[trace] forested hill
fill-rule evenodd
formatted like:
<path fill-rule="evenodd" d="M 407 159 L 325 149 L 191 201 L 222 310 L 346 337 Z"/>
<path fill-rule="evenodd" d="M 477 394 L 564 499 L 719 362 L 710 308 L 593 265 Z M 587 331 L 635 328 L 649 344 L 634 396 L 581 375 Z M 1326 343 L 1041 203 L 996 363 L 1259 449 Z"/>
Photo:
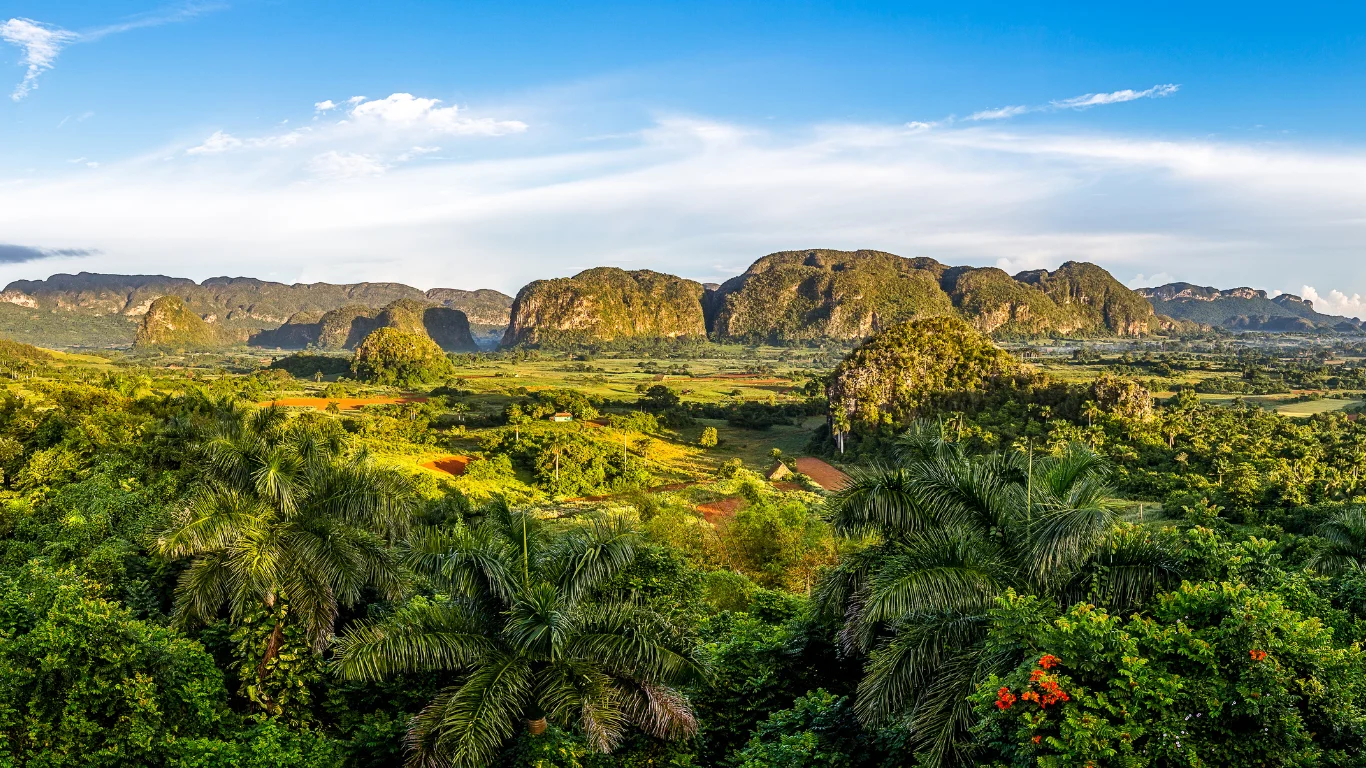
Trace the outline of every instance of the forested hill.
<path fill-rule="evenodd" d="M 1174 328 L 1172 322 L 1155 314 L 1153 307 L 1097 265 L 1069 261 L 1055 271 L 1035 270 L 1012 276 L 997 268 L 950 267 L 928 258 L 906 258 L 879 251 L 816 250 L 778 252 L 758 260 L 743 274 L 728 281 L 708 297 L 708 322 L 715 338 L 796 342 L 821 339 L 857 340 L 898 323 L 917 318 L 951 315 L 961 316 L 979 330 L 1000 337 L 1070 334 L 1094 336 L 1137 336 Z"/>
<path fill-rule="evenodd" d="M 132 343 L 142 319 L 157 298 L 169 295 L 181 298 L 188 309 L 209 323 L 228 330 L 226 337 L 245 339 L 251 332 L 277 328 L 299 313 L 324 313 L 350 305 L 378 309 L 403 299 L 421 301 L 464 312 L 476 333 L 498 335 L 506 324 L 512 298 L 494 290 L 467 291 L 440 287 L 426 292 L 399 283 L 311 284 L 286 284 L 247 278 L 216 277 L 202 282 L 158 275 L 119 275 L 82 272 L 74 275 L 60 273 L 43 280 L 21 280 L 10 283 L 0 295 L 0 335 L 46 346 L 120 346 Z"/>
<path fill-rule="evenodd" d="M 813 249 L 777 252 L 758 259 L 742 274 L 714 286 L 659 272 L 599 266 L 570 277 L 537 280 L 522 288 L 515 299 L 493 290 L 419 289 L 398 283 L 286 284 L 246 278 L 212 278 L 200 282 L 163 276 L 80 273 L 12 283 L 0 294 L 0 336 L 50 347 L 132 345 L 141 319 L 158 297 L 173 296 L 215 329 L 220 343 L 287 348 L 353 348 L 366 331 L 382 325 L 379 314 L 399 301 L 465 313 L 472 338 L 482 347 L 531 345 L 556 346 L 687 338 L 723 342 L 789 344 L 852 343 L 904 321 L 934 317 L 956 317 L 999 340 L 1044 337 L 1102 338 L 1188 333 L 1210 328 L 1240 331 L 1360 333 L 1362 321 L 1318 313 L 1310 302 L 1286 293 L 1272 298 L 1253 288 L 1223 290 L 1180 283 L 1133 291 L 1096 264 L 1068 261 L 1054 270 L 1031 270 L 1012 275 L 995 267 L 950 266 L 929 258 L 908 258 L 881 251 Z M 463 329 L 458 340 L 437 341 L 445 348 L 466 348 Z"/>
<path fill-rule="evenodd" d="M 1328 315 L 1317 312 L 1311 302 L 1292 294 L 1281 294 L 1271 299 L 1266 291 L 1245 287 L 1224 290 L 1184 283 L 1172 283 L 1152 288 L 1139 288 L 1136 292 L 1149 300 L 1157 312 L 1171 317 L 1229 330 L 1245 330 L 1279 332 L 1312 332 L 1329 331 L 1353 333 L 1362 331 L 1362 321 L 1356 318 Z"/>

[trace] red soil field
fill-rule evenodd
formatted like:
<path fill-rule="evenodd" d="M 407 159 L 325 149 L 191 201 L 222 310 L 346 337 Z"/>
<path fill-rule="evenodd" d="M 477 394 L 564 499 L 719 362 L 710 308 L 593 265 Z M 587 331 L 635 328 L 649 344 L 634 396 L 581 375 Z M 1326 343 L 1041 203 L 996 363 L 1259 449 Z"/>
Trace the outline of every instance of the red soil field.
<path fill-rule="evenodd" d="M 698 505 L 697 508 L 708 522 L 714 524 L 722 518 L 732 517 L 739 508 L 744 504 L 744 500 L 738 497 L 730 497 Z"/>
<path fill-rule="evenodd" d="M 818 484 L 827 490 L 834 491 L 843 488 L 849 479 L 847 475 L 823 460 L 812 457 L 796 458 L 795 463 L 799 472 L 810 477 Z"/>
<path fill-rule="evenodd" d="M 309 407 L 321 410 L 326 409 L 329 403 L 336 402 L 340 410 L 350 410 L 369 405 L 388 404 L 425 403 L 428 398 L 424 396 L 398 397 L 338 398 L 333 399 L 304 397 L 282 398 L 257 404 L 264 407 L 274 405 L 290 407 Z"/>
<path fill-rule="evenodd" d="M 446 473 L 455 476 L 462 476 L 471 460 L 468 456 L 447 456 L 430 461 L 421 465 L 422 467 Z"/>

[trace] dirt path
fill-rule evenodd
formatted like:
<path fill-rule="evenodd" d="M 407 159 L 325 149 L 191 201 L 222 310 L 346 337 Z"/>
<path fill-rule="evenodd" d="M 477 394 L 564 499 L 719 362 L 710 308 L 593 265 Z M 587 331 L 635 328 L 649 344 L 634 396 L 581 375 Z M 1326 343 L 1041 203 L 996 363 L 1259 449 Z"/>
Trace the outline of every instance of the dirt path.
<path fill-rule="evenodd" d="M 367 405 L 390 404 L 425 403 L 429 399 L 425 396 L 403 396 L 397 397 L 338 398 L 304 397 L 281 398 L 257 404 L 263 407 L 275 405 L 289 407 L 308 407 L 320 410 L 325 410 L 329 404 L 335 402 L 340 410 L 353 410 Z"/>
<path fill-rule="evenodd" d="M 812 478 L 815 482 L 828 491 L 835 491 L 844 487 L 849 481 L 848 475 L 823 460 L 812 457 L 800 457 L 794 461 L 799 472 Z"/>

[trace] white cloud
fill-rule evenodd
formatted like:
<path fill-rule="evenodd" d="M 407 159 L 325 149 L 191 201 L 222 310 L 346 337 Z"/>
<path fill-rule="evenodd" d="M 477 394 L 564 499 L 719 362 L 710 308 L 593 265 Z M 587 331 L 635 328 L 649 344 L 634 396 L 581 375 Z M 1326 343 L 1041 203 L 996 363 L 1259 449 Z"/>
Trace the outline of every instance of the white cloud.
<path fill-rule="evenodd" d="M 10 96 L 15 101 L 23 100 L 37 85 L 37 79 L 42 72 L 52 69 L 61 50 L 69 44 L 80 42 L 93 42 L 107 36 L 132 30 L 188 20 L 204 13 L 226 7 L 222 2 L 185 2 L 174 7 L 136 16 L 122 22 L 78 33 L 26 18 L 12 18 L 0 24 L 0 39 L 22 49 L 21 64 L 26 67 L 25 75 Z"/>
<path fill-rule="evenodd" d="M 22 49 L 23 53 L 20 63 L 26 67 L 26 73 L 11 95 L 12 100 L 19 101 L 37 86 L 37 78 L 43 72 L 52 68 L 62 48 L 77 38 L 76 34 L 60 28 L 23 18 L 12 18 L 0 25 L 0 39 Z"/>
<path fill-rule="evenodd" d="M 980 111 L 969 115 L 968 120 L 972 121 L 995 120 L 1006 119 L 1032 111 L 1030 107 L 1018 105 Z"/>
<path fill-rule="evenodd" d="M 1312 302 L 1315 310 L 1323 314 L 1345 316 L 1361 319 L 1366 317 L 1366 299 L 1356 292 L 1349 296 L 1345 293 L 1336 289 L 1330 289 L 1326 295 L 1322 295 L 1313 286 L 1305 285 L 1301 289 L 1300 297 Z"/>
<path fill-rule="evenodd" d="M 316 156 L 310 161 L 309 169 L 315 176 L 326 179 L 349 179 L 381 175 L 390 168 L 378 158 L 367 155 L 333 151 L 329 151 Z"/>
<path fill-rule="evenodd" d="M 305 148 L 308 154 L 298 156 L 298 165 L 311 167 L 320 151 L 378 158 L 381 166 L 386 160 L 404 162 L 439 151 L 441 147 L 420 143 L 447 136 L 478 137 L 497 137 L 528 130 L 525 122 L 470 115 L 455 106 L 443 107 L 438 99 L 416 97 L 406 93 L 396 93 L 384 99 L 368 100 L 358 96 L 346 102 L 345 117 L 335 122 L 322 122 L 285 132 L 242 138 L 223 130 L 216 131 L 200 143 L 183 150 L 189 156 L 211 156 L 239 150 L 283 150 L 295 147 Z M 314 103 L 315 113 L 344 108 L 331 100 Z"/>
<path fill-rule="evenodd" d="M 365 101 L 367 97 L 358 95 L 359 96 L 353 96 L 347 99 L 346 103 L 354 105 Z"/>
<path fill-rule="evenodd" d="M 1081 96 L 1050 102 L 1056 108 L 1075 109 L 1082 109 L 1096 106 L 1127 102 L 1145 98 L 1159 98 L 1173 95 L 1178 91 L 1180 86 L 1175 84 L 1163 84 L 1139 91 L 1128 89 L 1106 93 L 1085 94 Z"/>
<path fill-rule="evenodd" d="M 200 155 L 217 154 L 239 148 L 245 145 L 243 141 L 223 131 L 216 131 L 202 143 L 186 150 L 186 154 L 193 155 Z"/>
<path fill-rule="evenodd" d="M 1140 273 L 1124 283 L 1130 288 L 1154 287 L 1178 281 L 1173 276 L 1165 272 L 1158 272 L 1151 275 L 1146 276 Z"/>
<path fill-rule="evenodd" d="M 187 155 L 212 155 L 245 148 L 272 149 L 288 148 L 299 144 L 312 129 L 306 128 L 270 136 L 241 139 L 223 131 L 215 131 L 199 145 L 184 150 Z"/>
<path fill-rule="evenodd" d="M 395 93 L 384 99 L 355 102 L 349 113 L 350 119 L 361 125 L 395 126 L 403 128 L 423 128 L 441 134 L 497 136 L 525 131 L 528 125 L 520 121 L 462 117 L 457 106 L 440 107 L 440 99 L 419 98 L 407 93 Z"/>
<path fill-rule="evenodd" d="M 400 155 L 395 159 L 399 162 L 407 162 L 422 156 L 440 152 L 442 148 L 434 146 L 430 147 L 418 146 L 414 146 Z"/>

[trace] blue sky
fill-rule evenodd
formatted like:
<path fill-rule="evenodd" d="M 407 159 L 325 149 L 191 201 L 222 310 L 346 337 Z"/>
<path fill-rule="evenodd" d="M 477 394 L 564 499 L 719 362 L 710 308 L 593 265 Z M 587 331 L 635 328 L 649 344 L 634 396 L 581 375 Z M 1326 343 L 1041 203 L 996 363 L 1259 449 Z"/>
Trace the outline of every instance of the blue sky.
<path fill-rule="evenodd" d="M 236 273 L 289 281 L 397 280 L 424 286 L 516 288 L 528 280 L 606 263 L 717 280 L 772 250 L 808 247 L 871 248 L 1014 270 L 1093 260 L 1133 285 L 1172 280 L 1309 293 L 1326 309 L 1365 315 L 1366 271 L 1366 120 L 1366 9 L 1343 3 L 1252 4 L 834 3 L 600 3 L 316 2 L 265 0 L 175 3 L 42 1 L 0 6 L 0 140 L 0 245 L 0 279 L 44 276 L 55 271 L 163 272 L 197 278 Z"/>

